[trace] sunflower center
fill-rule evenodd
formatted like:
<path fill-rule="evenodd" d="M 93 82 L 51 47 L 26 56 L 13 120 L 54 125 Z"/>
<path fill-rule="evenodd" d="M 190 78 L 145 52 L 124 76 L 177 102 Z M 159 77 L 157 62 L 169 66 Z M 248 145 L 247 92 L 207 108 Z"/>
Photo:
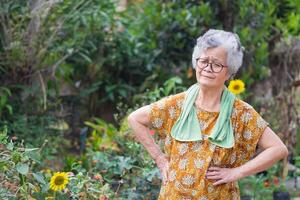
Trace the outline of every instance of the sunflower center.
<path fill-rule="evenodd" d="M 55 179 L 54 183 L 55 181 L 55 185 L 62 185 L 63 184 L 65 179 L 64 178 L 63 176 L 59 176 Z"/>
<path fill-rule="evenodd" d="M 234 85 L 234 89 L 237 90 L 241 89 L 240 88 L 240 86 L 238 85 Z"/>

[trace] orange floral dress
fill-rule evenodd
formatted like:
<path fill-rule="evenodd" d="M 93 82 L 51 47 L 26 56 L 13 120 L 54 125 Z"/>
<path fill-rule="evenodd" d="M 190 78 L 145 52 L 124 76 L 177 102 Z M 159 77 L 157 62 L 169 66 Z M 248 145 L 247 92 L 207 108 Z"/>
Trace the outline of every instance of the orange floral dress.
<path fill-rule="evenodd" d="M 240 192 L 237 181 L 215 186 L 211 184 L 216 180 L 210 180 L 205 178 L 206 171 L 209 166 L 214 166 L 232 168 L 242 165 L 251 159 L 255 155 L 256 147 L 260 137 L 269 123 L 265 121 L 255 109 L 247 103 L 239 99 L 235 100 L 231 117 L 234 131 L 235 143 L 234 147 L 230 148 L 223 148 L 210 143 L 207 139 L 218 117 L 219 112 L 209 112 L 197 107 L 197 114 L 204 140 L 200 141 L 184 142 L 173 139 L 170 135 L 170 131 L 180 114 L 186 92 L 182 92 L 177 94 L 168 96 L 151 104 L 150 119 L 152 128 L 158 133 L 159 137 L 164 143 L 163 151 L 169 157 L 170 167 L 168 172 L 169 176 L 169 181 L 166 185 L 162 185 L 160 191 L 158 200 L 177 200 L 186 199 L 209 200 L 214 199 L 223 200 L 240 199 Z"/>

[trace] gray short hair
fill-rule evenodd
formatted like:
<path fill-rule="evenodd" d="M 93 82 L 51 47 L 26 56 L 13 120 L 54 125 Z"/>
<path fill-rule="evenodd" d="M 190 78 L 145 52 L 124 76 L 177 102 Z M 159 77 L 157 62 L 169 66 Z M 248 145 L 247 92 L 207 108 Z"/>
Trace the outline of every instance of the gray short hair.
<path fill-rule="evenodd" d="M 210 29 L 202 36 L 201 36 L 197 39 L 197 43 L 194 48 L 194 50 L 192 56 L 192 62 L 194 70 L 196 67 L 196 59 L 200 57 L 203 51 L 211 47 L 216 47 L 221 46 L 225 48 L 227 53 L 227 63 L 229 75 L 230 76 L 235 75 L 238 70 L 241 67 L 243 59 L 243 53 L 244 47 L 241 46 L 240 40 L 238 35 L 234 33 L 221 30 L 211 29 Z"/>

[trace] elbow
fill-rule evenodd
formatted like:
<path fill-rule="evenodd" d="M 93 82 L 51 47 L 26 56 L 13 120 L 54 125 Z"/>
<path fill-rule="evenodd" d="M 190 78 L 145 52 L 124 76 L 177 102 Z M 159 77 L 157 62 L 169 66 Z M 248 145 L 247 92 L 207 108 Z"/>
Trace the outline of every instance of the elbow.
<path fill-rule="evenodd" d="M 127 121 L 130 126 L 133 122 L 134 120 L 135 122 L 135 119 L 134 112 L 133 112 L 129 114 L 127 118 Z"/>

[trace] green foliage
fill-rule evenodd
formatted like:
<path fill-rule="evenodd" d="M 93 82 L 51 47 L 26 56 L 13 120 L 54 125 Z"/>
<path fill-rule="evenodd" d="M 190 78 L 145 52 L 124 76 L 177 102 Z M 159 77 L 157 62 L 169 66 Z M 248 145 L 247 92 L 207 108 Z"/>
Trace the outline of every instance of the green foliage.
<path fill-rule="evenodd" d="M 160 185 L 160 174 L 153 161 L 146 151 L 142 147 L 141 145 L 134 141 L 130 139 L 126 139 L 123 137 L 117 137 L 118 144 L 122 151 L 94 151 L 88 147 L 87 154 L 88 162 L 91 163 L 90 170 L 97 172 L 101 172 L 103 179 L 109 183 L 115 191 L 115 197 L 124 198 L 124 199 L 132 197 L 141 198 L 146 195 L 152 196 L 154 200 L 157 195 Z"/>
<path fill-rule="evenodd" d="M 117 128 L 113 125 L 104 121 L 104 120 L 98 118 L 94 118 L 93 121 L 95 121 L 95 123 L 88 121 L 85 122 L 85 126 L 86 125 L 92 128 L 91 136 L 89 137 L 87 145 L 93 147 L 93 149 L 98 150 L 110 148 L 108 149 L 117 149 L 116 143 L 114 141 L 116 137 L 116 134 L 118 134 Z"/>
<path fill-rule="evenodd" d="M 116 1 L 91 0 L 74 2 L 70 0 L 47 4 L 35 13 L 30 12 L 30 6 L 17 0 L 11 1 L 6 0 L 1 7 L 2 11 L 7 17 L 7 22 L 1 25 L 10 24 L 11 31 L 4 32 L 2 27 L 1 57 L 5 58 L 6 62 L 1 62 L 2 76 L 4 81 L 8 75 L 15 81 L 24 83 L 30 77 L 34 77 L 41 73 L 46 89 L 41 96 L 41 90 L 34 90 L 32 94 L 40 99 L 44 104 L 47 99 L 57 98 L 61 90 L 61 85 L 67 85 L 75 90 L 75 95 L 83 101 L 89 115 L 95 115 L 94 111 L 111 102 L 123 101 L 132 105 L 136 104 L 138 100 L 133 102 L 126 99 L 131 98 L 138 92 L 143 92 L 147 89 L 153 90 L 167 79 L 177 75 L 182 79 L 185 86 L 193 82 L 184 76 L 191 65 L 191 55 L 196 38 L 210 28 L 219 28 L 228 27 L 224 18 L 224 11 L 232 12 L 233 30 L 238 33 L 245 48 L 245 58 L 243 68 L 239 73 L 249 89 L 256 82 L 269 75 L 268 62 L 269 54 L 278 39 L 299 34 L 299 4 L 293 0 L 277 1 L 271 0 L 262 2 L 249 0 L 245 1 L 236 1 L 231 11 L 225 2 L 205 1 L 207 2 L 173 1 L 158 2 L 153 0 L 129 4 L 124 12 L 116 11 Z M 35 18 L 40 20 L 37 33 L 30 25 L 35 25 Z M 33 31 L 32 36 L 28 38 L 29 31 Z M 152 83 L 145 86 L 147 79 Z M 42 86 L 42 82 L 40 81 L 35 85 Z M 28 32 L 20 31 L 27 28 Z"/>
<path fill-rule="evenodd" d="M 10 106 L 8 102 L 10 95 L 11 97 L 11 92 L 8 88 L 4 87 L 0 87 L 0 118 L 2 118 L 2 115 L 6 112 L 10 115 L 14 114 L 13 113 L 13 109 L 11 105 Z"/>
<path fill-rule="evenodd" d="M 278 175 L 280 172 L 280 167 L 278 163 L 273 166 L 267 170 L 265 174 L 252 175 L 238 181 L 241 192 L 241 196 L 246 196 L 250 197 L 254 199 L 268 199 L 273 200 L 272 195 L 274 191 L 286 191 L 286 188 L 285 183 Z"/>
<path fill-rule="evenodd" d="M 295 165 L 299 170 L 300 166 L 300 156 L 295 156 Z M 296 177 L 299 176 L 300 176 L 300 172 L 298 171 L 295 172 Z"/>
<path fill-rule="evenodd" d="M 0 135 L 0 139 L 3 146 L 0 165 L 2 179 L 18 189 L 17 196 L 31 195 L 38 199 L 43 199 L 49 195 L 53 195 L 49 190 L 50 173 L 39 172 L 40 168 L 49 168 L 49 162 L 57 161 L 58 153 L 66 155 L 65 147 L 71 147 L 71 142 L 66 140 L 66 136 L 77 137 L 74 133 L 81 128 L 82 122 L 91 129 L 85 142 L 84 135 L 80 135 L 79 143 L 86 143 L 87 151 L 78 156 L 67 155 L 63 166 L 58 167 L 74 173 L 67 191 L 57 194 L 57 198 L 65 199 L 71 196 L 78 198 L 83 193 L 94 195 L 111 195 L 109 183 L 116 192 L 116 198 L 140 199 L 145 195 L 154 199 L 159 187 L 159 173 L 152 160 L 142 146 L 132 139 L 126 119 L 127 114 L 133 110 L 169 95 L 184 91 L 186 87 L 195 82 L 191 69 L 191 55 L 197 38 L 210 28 L 225 29 L 237 32 L 245 49 L 245 59 L 238 77 L 245 82 L 247 89 L 243 97 L 251 96 L 251 86 L 269 75 L 269 58 L 277 42 L 291 36 L 298 36 L 300 32 L 300 0 L 236 1 L 231 5 L 226 1 L 193 1 L 183 0 L 161 1 L 150 0 L 137 3 L 128 3 L 125 11 L 117 12 L 117 0 L 83 0 L 75 1 L 69 0 L 48 2 L 31 10 L 34 5 L 22 0 L 2 0 L 0 7 L 0 48 L 0 127 L 7 126 L 7 131 Z M 113 114 L 111 110 L 101 112 L 107 105 L 118 106 L 120 111 L 116 114 L 117 126 L 102 120 L 102 116 L 94 119 L 90 116 L 98 116 L 99 112 Z M 255 194 L 267 196 L 271 190 L 261 191 L 263 179 L 252 177 L 250 181 L 254 187 Z M 0 198 L 17 198 L 9 187 L 0 187 Z M 7 140 L 9 135 L 24 141 L 20 144 Z M 104 180 L 100 182 L 93 178 L 99 171 Z M 36 146 L 44 147 L 39 149 L 31 148 Z"/>
<path fill-rule="evenodd" d="M 183 82 L 181 78 L 177 76 L 173 77 L 171 77 L 165 81 L 162 85 L 163 86 L 156 85 L 155 88 L 150 91 L 149 88 L 148 90 L 147 88 L 145 93 L 136 94 L 133 98 L 133 101 L 137 102 L 140 101 L 142 101 L 138 103 L 143 104 L 148 104 L 152 102 L 156 101 L 166 96 L 167 96 L 181 92 L 182 92 L 187 88 L 182 85 Z M 146 83 L 144 87 L 146 87 L 147 83 Z"/>
<path fill-rule="evenodd" d="M 97 123 L 95 124 L 90 122 L 85 124 L 93 128 L 88 137 L 86 147 L 86 153 L 78 160 L 73 158 L 73 165 L 78 165 L 75 163 L 80 163 L 89 173 L 101 173 L 103 180 L 110 184 L 115 192 L 114 198 L 141 198 L 146 194 L 154 198 L 157 198 L 157 194 L 160 186 L 160 174 L 153 160 L 143 147 L 133 139 L 132 132 L 128 130 L 129 128 L 126 124 L 127 120 L 122 120 L 123 124 L 119 129 L 104 121 L 105 120 L 96 119 Z M 66 159 L 70 161 L 66 162 L 68 166 L 72 165 L 72 159 Z"/>
<path fill-rule="evenodd" d="M 240 8 L 239 11 L 239 18 L 237 18 L 237 25 L 234 30 L 239 33 L 242 44 L 245 46 L 246 53 L 245 56 L 250 58 L 246 64 L 249 70 L 244 70 L 243 77 L 242 79 L 248 84 L 246 85 L 252 85 L 255 81 L 260 80 L 268 75 L 268 61 L 269 51 L 268 47 L 269 39 L 273 34 L 269 28 L 273 26 L 276 15 L 276 1 L 269 0 L 271 1 L 258 2 L 250 1 L 239 1 Z"/>
<path fill-rule="evenodd" d="M 17 145 L 10 140 L 8 140 L 7 132 L 7 128 L 4 128 L 4 130 L 0 132 L 0 136 L 1 140 L 0 142 L 1 154 L 0 156 L 1 188 L 5 190 L 5 192 L 1 194 L 2 198 L 10 196 L 14 196 L 13 191 L 24 197 L 29 195 L 30 191 L 34 189 L 34 185 L 28 180 L 29 176 L 29 169 L 32 168 L 37 158 L 34 156 L 35 152 L 39 150 L 38 148 L 25 148 L 23 144 Z"/>
<path fill-rule="evenodd" d="M 95 199 L 100 196 L 104 197 L 108 197 L 112 195 L 112 193 L 108 184 L 93 178 L 94 173 L 87 173 L 85 169 L 78 165 L 72 164 L 71 171 L 75 171 L 75 174 L 71 173 L 68 178 L 69 182 L 65 191 L 55 193 L 49 189 L 49 183 L 52 176 L 50 172 L 37 171 L 37 167 L 41 166 L 41 160 L 37 160 L 36 154 L 39 154 L 42 149 L 38 148 L 27 148 L 22 144 L 15 143 L 7 137 L 7 129 L 5 128 L 0 134 L 0 147 L 1 151 L 0 158 L 0 170 L 1 174 L 0 179 L 0 189 L 1 193 L 0 195 L 1 199 L 26 199 L 31 196 L 37 199 L 43 199 L 54 196 L 59 199 L 78 198 L 84 194 L 85 199 Z"/>

